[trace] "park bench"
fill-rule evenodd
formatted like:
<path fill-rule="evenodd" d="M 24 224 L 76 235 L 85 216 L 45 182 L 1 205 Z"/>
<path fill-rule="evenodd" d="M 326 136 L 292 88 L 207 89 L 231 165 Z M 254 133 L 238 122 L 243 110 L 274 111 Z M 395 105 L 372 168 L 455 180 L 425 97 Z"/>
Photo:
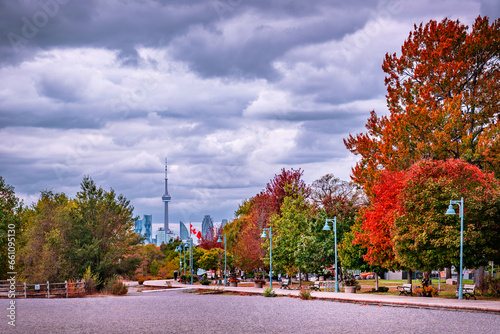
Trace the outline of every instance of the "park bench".
<path fill-rule="evenodd" d="M 400 292 L 399 295 L 403 295 L 402 294 L 406 296 L 409 294 L 412 295 L 412 284 L 403 284 L 402 286 L 398 286 L 396 290 Z"/>
<path fill-rule="evenodd" d="M 288 279 L 282 279 L 280 289 L 289 289 L 290 291 L 290 287 L 289 284 L 290 280 Z"/>
<path fill-rule="evenodd" d="M 320 288 L 320 283 L 319 281 L 315 281 L 313 285 L 308 287 L 310 288 L 308 289 L 315 291 L 320 291 L 321 287 Z"/>
<path fill-rule="evenodd" d="M 462 290 L 463 296 L 464 296 L 466 300 L 469 300 L 472 296 L 476 301 L 475 290 L 475 285 L 473 284 L 464 284 Z M 458 291 L 457 289 L 456 295 L 458 295 Z"/>

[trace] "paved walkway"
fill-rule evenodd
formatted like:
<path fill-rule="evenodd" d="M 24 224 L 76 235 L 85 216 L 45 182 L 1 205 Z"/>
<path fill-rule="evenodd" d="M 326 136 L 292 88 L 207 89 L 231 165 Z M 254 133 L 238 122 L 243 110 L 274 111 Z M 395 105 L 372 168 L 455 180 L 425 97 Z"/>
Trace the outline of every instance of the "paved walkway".
<path fill-rule="evenodd" d="M 441 309 L 487 312 L 500 314 L 500 301 L 472 300 L 465 300 L 438 298 L 431 298 L 375 294 L 352 294 L 317 291 L 311 291 L 312 298 L 330 300 L 340 302 L 346 302 L 362 304 L 372 304 L 384 306 Z M 145 286 L 165 287 L 170 282 L 171 287 L 189 289 L 223 289 L 226 291 L 240 292 L 254 294 L 263 294 L 265 288 L 243 287 L 228 287 L 209 285 L 211 286 L 195 285 L 193 286 L 180 283 L 173 280 L 153 280 L 144 282 Z M 287 295 L 298 296 L 300 290 L 281 290 L 277 284 L 273 289 L 277 295 Z M 153 292 L 159 290 L 149 290 Z"/>

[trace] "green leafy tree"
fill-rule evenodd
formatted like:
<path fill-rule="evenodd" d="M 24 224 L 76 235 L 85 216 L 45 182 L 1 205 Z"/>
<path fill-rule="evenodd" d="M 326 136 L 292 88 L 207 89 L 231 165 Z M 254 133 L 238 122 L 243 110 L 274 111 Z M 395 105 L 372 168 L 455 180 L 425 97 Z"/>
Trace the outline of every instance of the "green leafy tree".
<path fill-rule="evenodd" d="M 160 267 L 158 263 L 155 258 L 155 260 L 153 260 L 150 266 L 149 271 L 151 275 L 156 276 L 157 276 L 160 270 Z"/>
<path fill-rule="evenodd" d="M 77 193 L 72 212 L 71 226 L 68 241 L 72 246 L 67 253 L 68 260 L 75 265 L 73 276 L 81 276 L 89 266 L 94 273 L 103 281 L 115 274 L 119 265 L 119 259 L 126 257 L 133 256 L 134 251 L 141 238 L 134 231 L 134 225 L 133 208 L 128 200 L 122 195 L 117 195 L 114 190 L 106 191 L 100 187 L 89 177 L 85 177 L 81 184 L 81 191 Z"/>
<path fill-rule="evenodd" d="M 224 265 L 224 250 L 223 250 L 219 248 L 212 248 L 204 253 L 199 260 L 198 265 L 199 263 L 200 269 L 201 268 L 208 271 L 208 270 L 212 270 L 216 271 L 221 269 Z"/>
<path fill-rule="evenodd" d="M 23 223 L 21 219 L 22 205 L 18 198 L 15 195 L 14 188 L 6 183 L 4 179 L 0 175 L 0 279 L 7 279 L 7 272 L 16 272 L 18 267 L 17 265 L 15 256 L 18 252 L 23 230 Z M 9 255 L 9 246 L 16 250 Z"/>
<path fill-rule="evenodd" d="M 47 281 L 56 282 L 60 282 L 71 277 L 75 265 L 69 261 L 65 255 L 68 250 L 72 247 L 67 238 L 71 227 L 71 212 L 73 203 L 63 194 L 45 190 L 41 192 L 38 202 L 26 210 L 24 217 L 26 224 L 26 229 L 25 234 L 26 240 L 19 253 L 19 262 L 21 265 L 20 271 L 22 276 L 29 282 L 43 282 Z"/>
<path fill-rule="evenodd" d="M 302 240 L 307 229 L 308 225 L 308 219 L 312 218 L 314 214 L 314 208 L 306 199 L 305 194 L 298 191 L 298 188 L 296 192 L 288 190 L 290 194 L 295 194 L 285 198 L 280 209 L 281 215 L 274 216 L 271 220 L 271 224 L 273 228 L 272 240 L 273 244 L 273 266 L 279 271 L 283 271 L 291 276 L 300 270 L 303 271 L 306 267 L 305 263 L 299 260 L 302 258 L 299 254 L 304 251 L 302 244 Z M 269 254 L 268 242 L 265 242 L 266 248 Z"/>
<path fill-rule="evenodd" d="M 406 176 L 406 181 L 398 197 L 401 207 L 400 214 L 396 217 L 392 238 L 397 261 L 406 267 L 427 271 L 453 266 L 459 268 L 460 220 L 458 216 L 445 215 L 450 200 L 464 199 L 464 268 L 474 268 L 487 265 L 490 260 L 500 261 L 500 182 L 491 174 L 484 173 L 478 168 L 461 160 L 453 160 L 441 161 L 425 160 L 412 166 Z"/>

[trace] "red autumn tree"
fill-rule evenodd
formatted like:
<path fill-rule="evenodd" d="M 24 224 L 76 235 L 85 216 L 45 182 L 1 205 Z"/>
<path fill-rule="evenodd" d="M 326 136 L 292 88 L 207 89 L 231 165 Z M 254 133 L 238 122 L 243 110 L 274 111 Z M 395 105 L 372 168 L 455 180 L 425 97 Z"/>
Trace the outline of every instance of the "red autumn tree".
<path fill-rule="evenodd" d="M 343 139 L 346 147 L 361 158 L 353 170 L 353 180 L 364 187 L 371 196 L 371 187 L 384 169 L 391 171 L 403 170 L 423 158 L 441 159 L 458 158 L 475 165 L 500 177 L 500 93 L 500 47 L 500 19 L 490 24 L 487 17 L 478 17 L 470 30 L 459 22 L 446 19 L 440 22 L 432 21 L 424 25 L 416 26 L 402 46 L 401 56 L 387 54 L 382 67 L 386 73 L 387 101 L 390 115 L 380 117 L 373 110 L 366 126 L 367 132 Z"/>
<path fill-rule="evenodd" d="M 401 269 L 395 258 L 393 239 L 392 241 L 395 219 L 400 213 L 400 207 L 398 201 L 398 197 L 404 184 L 406 176 L 404 172 L 384 172 L 373 188 L 373 196 L 371 205 L 366 209 L 362 217 L 362 224 L 361 231 L 356 231 L 355 236 L 354 243 L 366 248 L 367 252 L 362 258 L 371 265 L 380 266 L 389 269 Z"/>
<path fill-rule="evenodd" d="M 285 198 L 291 196 L 299 194 L 308 198 L 311 192 L 310 187 L 301 179 L 303 172 L 300 168 L 296 170 L 292 168 L 291 170 L 285 170 L 283 167 L 281 174 L 277 174 L 274 178 L 270 180 L 266 187 L 266 192 L 269 196 L 269 204 L 272 210 L 276 213 L 280 213 L 281 207 Z"/>

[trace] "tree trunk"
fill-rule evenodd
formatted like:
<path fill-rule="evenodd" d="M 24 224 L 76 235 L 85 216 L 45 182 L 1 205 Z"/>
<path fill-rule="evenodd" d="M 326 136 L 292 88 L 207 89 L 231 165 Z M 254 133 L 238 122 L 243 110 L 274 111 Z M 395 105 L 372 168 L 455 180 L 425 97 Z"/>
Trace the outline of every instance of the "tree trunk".
<path fill-rule="evenodd" d="M 474 284 L 476 287 L 477 288 L 483 292 L 484 286 L 485 274 L 484 276 L 485 268 L 484 266 L 480 266 L 479 268 L 475 269 L 474 274 Z"/>
<path fill-rule="evenodd" d="M 451 268 L 446 268 L 445 280 L 446 279 L 451 279 L 452 277 L 452 275 Z"/>
<path fill-rule="evenodd" d="M 301 271 L 299 268 L 299 290 L 300 290 L 302 286 L 301 282 L 302 283 Z"/>
<path fill-rule="evenodd" d="M 378 276 L 378 273 L 376 272 L 374 272 L 375 284 L 375 288 L 377 292 L 379 288 Z"/>
<path fill-rule="evenodd" d="M 408 272 L 407 283 L 410 284 L 412 283 L 412 270 L 409 270 Z"/>

